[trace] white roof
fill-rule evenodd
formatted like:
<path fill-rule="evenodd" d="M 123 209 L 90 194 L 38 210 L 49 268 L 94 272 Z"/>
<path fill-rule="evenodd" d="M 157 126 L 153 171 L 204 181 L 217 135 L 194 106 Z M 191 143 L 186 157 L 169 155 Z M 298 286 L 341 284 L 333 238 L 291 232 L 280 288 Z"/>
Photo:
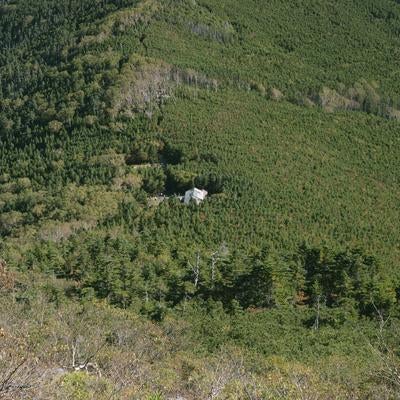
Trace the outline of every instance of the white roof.
<path fill-rule="evenodd" d="M 200 199 L 204 199 L 208 193 L 207 191 L 195 188 L 192 190 L 193 194 L 192 192 L 193 197 L 199 198 Z"/>
<path fill-rule="evenodd" d="M 185 193 L 184 200 L 185 204 L 189 204 L 189 203 L 192 198 L 198 204 L 202 201 L 204 200 L 208 193 L 206 190 L 202 190 L 197 188 L 192 188 L 194 189 L 187 190 Z"/>

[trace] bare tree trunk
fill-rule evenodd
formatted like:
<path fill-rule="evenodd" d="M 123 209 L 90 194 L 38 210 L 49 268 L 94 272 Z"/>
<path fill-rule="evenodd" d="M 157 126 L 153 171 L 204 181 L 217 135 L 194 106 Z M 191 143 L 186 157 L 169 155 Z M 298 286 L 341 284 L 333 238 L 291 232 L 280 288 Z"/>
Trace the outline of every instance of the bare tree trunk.
<path fill-rule="evenodd" d="M 211 276 L 212 288 L 214 285 L 216 270 L 216 266 L 218 259 L 219 251 L 215 251 L 211 256 Z"/>
<path fill-rule="evenodd" d="M 196 257 L 196 262 L 194 266 L 189 262 L 188 263 L 192 270 L 193 274 L 194 284 L 195 288 L 197 288 L 199 282 L 200 274 L 200 255 L 198 251 Z"/>
<path fill-rule="evenodd" d="M 320 307 L 321 295 L 318 295 L 317 298 L 317 304 L 316 317 L 314 322 L 313 329 L 318 330 L 319 328 L 320 311 Z"/>

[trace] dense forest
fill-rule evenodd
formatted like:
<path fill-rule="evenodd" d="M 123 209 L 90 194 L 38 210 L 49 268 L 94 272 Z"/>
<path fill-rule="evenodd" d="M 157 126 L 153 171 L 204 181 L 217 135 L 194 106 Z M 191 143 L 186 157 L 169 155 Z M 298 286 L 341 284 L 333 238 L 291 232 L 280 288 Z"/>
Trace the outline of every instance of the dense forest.
<path fill-rule="evenodd" d="M 141 400 L 400 399 L 400 2 L 391 0 L 124 0 L 4 0 L 0 2 L 0 399 Z M 183 204 L 179 197 L 193 187 L 207 190 L 208 195 L 202 203 Z"/>

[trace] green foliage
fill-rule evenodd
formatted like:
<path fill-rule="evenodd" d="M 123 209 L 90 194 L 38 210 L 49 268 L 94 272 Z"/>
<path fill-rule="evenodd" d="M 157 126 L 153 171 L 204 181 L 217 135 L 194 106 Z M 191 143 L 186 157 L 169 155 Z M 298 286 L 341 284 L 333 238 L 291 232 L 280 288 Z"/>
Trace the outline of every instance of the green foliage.
<path fill-rule="evenodd" d="M 192 172 L 184 170 L 180 167 L 172 166 L 168 166 L 166 172 L 167 176 L 166 187 L 170 193 L 183 193 L 187 190 L 193 187 L 195 183 L 196 174 Z"/>
<path fill-rule="evenodd" d="M 76 372 L 69 374 L 62 379 L 61 385 L 63 389 L 67 398 L 70 397 L 77 400 L 86 400 L 90 398 L 90 393 L 87 386 L 88 386 L 89 377 L 85 373 L 81 372 Z"/>
<path fill-rule="evenodd" d="M 156 393 L 151 395 L 146 399 L 149 400 L 162 400 L 163 398 L 163 397 L 160 393 Z"/>
<path fill-rule="evenodd" d="M 156 142 L 135 142 L 132 149 L 131 154 L 127 158 L 127 164 L 140 164 L 153 163 L 157 163 L 159 160 L 160 151 L 162 147 L 160 143 Z"/>
<path fill-rule="evenodd" d="M 152 194 L 156 194 L 164 192 L 166 181 L 166 176 L 162 168 L 146 168 L 141 171 L 143 182 L 143 188 L 147 193 Z"/>
<path fill-rule="evenodd" d="M 396 348 L 395 326 L 399 313 L 399 144 L 399 4 L 390 0 L 289 1 L 235 0 L 70 0 L 17 0 L 0 5 L 0 298 L 19 318 L 8 317 L 9 331 L 26 329 L 16 319 L 29 323 L 25 345 L 42 365 L 65 365 L 75 347 L 86 357 L 98 358 L 98 367 L 107 371 L 103 379 L 83 371 L 69 372 L 61 377 L 58 398 L 110 398 L 121 385 L 122 378 L 130 383 L 120 398 L 211 398 L 222 381 L 221 398 L 274 398 L 278 392 L 297 399 L 299 384 L 306 398 L 378 398 L 375 387 L 384 388 L 392 399 L 392 387 L 383 381 L 370 382 L 380 362 L 365 350 L 387 324 L 387 340 Z M 191 187 L 205 188 L 209 196 L 199 205 L 183 205 L 177 197 Z M 10 277 L 6 264 L 18 275 L 17 284 Z M 351 383 L 341 385 L 345 374 Z M 55 344 L 44 351 L 44 342 Z M 94 342 L 98 334 L 106 341 Z"/>

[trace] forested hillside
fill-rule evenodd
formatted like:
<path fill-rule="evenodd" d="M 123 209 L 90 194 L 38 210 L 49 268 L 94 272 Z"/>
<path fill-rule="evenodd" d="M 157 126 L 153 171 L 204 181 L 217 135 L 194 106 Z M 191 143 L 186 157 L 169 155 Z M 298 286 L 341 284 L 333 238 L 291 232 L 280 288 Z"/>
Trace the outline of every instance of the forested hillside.
<path fill-rule="evenodd" d="M 0 10 L 0 399 L 252 399 L 400 399 L 399 359 L 400 280 L 400 3 L 390 0 L 2 0 Z M 194 186 L 209 191 L 203 203 L 184 205 L 178 198 Z"/>

